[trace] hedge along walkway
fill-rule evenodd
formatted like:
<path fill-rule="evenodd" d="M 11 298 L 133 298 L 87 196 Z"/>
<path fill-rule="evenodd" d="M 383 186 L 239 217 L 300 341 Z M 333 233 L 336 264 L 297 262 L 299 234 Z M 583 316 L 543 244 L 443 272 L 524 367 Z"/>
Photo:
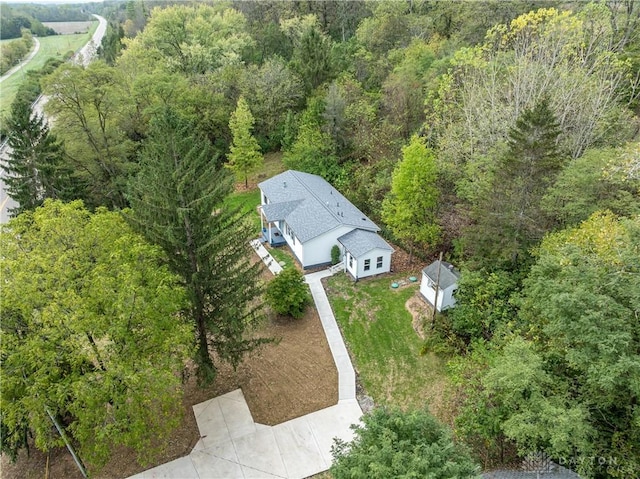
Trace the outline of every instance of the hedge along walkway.
<path fill-rule="evenodd" d="M 332 463 L 331 448 L 335 437 L 348 442 L 354 437 L 350 425 L 360 421 L 362 411 L 355 396 L 355 373 L 324 289 L 320 280 L 332 274 L 330 270 L 305 275 L 305 279 L 309 286 L 338 371 L 339 381 L 339 404 L 272 426 L 263 425 L 254 422 L 243 394 L 240 389 L 193 406 L 194 413 L 201 437 L 189 455 L 133 476 L 132 479 L 170 478 L 191 479 L 212 478 L 237 479 L 260 478 L 292 478 L 301 479 L 328 470 Z M 252 242 L 255 251 L 263 261 L 277 264 L 266 251 L 262 252 L 256 243 Z"/>

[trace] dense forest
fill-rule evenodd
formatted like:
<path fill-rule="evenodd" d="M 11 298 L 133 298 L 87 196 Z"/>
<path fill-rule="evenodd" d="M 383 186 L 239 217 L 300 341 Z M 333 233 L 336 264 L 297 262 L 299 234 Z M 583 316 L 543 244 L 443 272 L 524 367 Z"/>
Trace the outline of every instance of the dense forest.
<path fill-rule="evenodd" d="M 56 35 L 53 30 L 43 25 L 42 22 L 55 21 L 70 21 L 75 18 L 82 20 L 88 20 L 87 16 L 78 12 L 76 8 L 67 8 L 60 12 L 57 12 L 58 8 L 53 9 L 58 13 L 51 15 L 42 13 L 50 11 L 49 7 L 34 5 L 23 5 L 19 4 L 9 5 L 3 3 L 0 9 L 0 39 L 12 39 L 21 37 L 23 29 L 29 30 L 33 34 L 39 36 Z"/>
<path fill-rule="evenodd" d="M 126 444 L 143 450 L 144 411 L 116 408 L 121 417 L 135 418 L 132 429 L 91 438 L 94 405 L 81 388 L 103 374 L 114 375 L 101 397 L 115 405 L 130 384 L 141 385 L 152 372 L 119 355 L 143 345 L 143 334 L 123 335 L 123 312 L 132 307 L 134 324 L 146 313 L 186 311 L 173 326 L 175 361 L 161 360 L 162 378 L 145 382 L 158 410 L 169 411 L 179 358 L 194 356 L 204 382 L 214 380 L 216 367 L 209 352 L 236 365 L 244 353 L 267 339 L 245 339 L 241 333 L 260 318 L 260 307 L 250 299 L 260 294 L 254 268 L 237 260 L 245 253 L 236 239 L 251 237 L 246 224 L 223 202 L 233 189 L 231 171 L 241 183 L 260 166 L 263 153 L 281 152 L 284 167 L 321 175 L 382 227 L 384 236 L 422 262 L 443 255 L 462 270 L 456 307 L 438 316 L 425 347 L 449 356 L 456 415 L 455 436 L 483 464 L 501 464 L 540 450 L 586 477 L 640 478 L 640 7 L 634 0 L 590 2 L 516 1 L 314 1 L 158 2 L 134 0 L 103 4 L 110 26 L 99 50 L 101 59 L 85 67 L 64 63 L 41 79 L 52 126 L 32 118 L 24 102 L 15 101 L 8 127 L 14 133 L 11 194 L 20 204 L 13 232 L 3 234 L 4 272 L 36 271 L 39 265 L 19 258 L 20 242 L 61 270 L 60 277 L 72 282 L 78 273 L 51 259 L 49 235 L 76 239 L 85 255 L 91 242 L 106 250 L 115 231 L 136 236 L 127 246 L 118 241 L 115 257 L 100 250 L 91 259 L 71 258 L 97 282 L 108 262 L 116 262 L 146 304 L 129 305 L 124 294 L 112 305 L 89 284 L 81 285 L 98 308 L 112 308 L 122 324 L 90 326 L 91 313 L 78 310 L 82 325 L 62 323 L 96 351 L 92 366 L 69 345 L 55 374 L 73 384 L 76 399 L 55 389 L 57 412 L 77 419 L 71 429 L 88 457 L 100 464 L 108 444 Z M 27 277 L 28 295 L 8 287 L 3 294 L 3 365 L 33 378 L 3 385 L 3 399 L 11 397 L 17 406 L 2 411 L 3 451 L 22 448 L 28 430 L 35 431 L 38 446 L 52 443 L 45 416 L 29 417 L 27 408 L 45 404 L 42 397 L 25 399 L 48 381 L 21 341 L 61 332 L 27 327 L 29 311 L 44 301 Z M 97 352 L 106 334 L 117 338 L 102 361 Z M 164 282 L 161 306 L 152 301 L 154 281 Z M 56 302 L 55 309 L 76 311 L 78 298 Z M 135 273 L 127 258 L 140 257 L 146 273 Z M 167 268 L 156 274 L 149 271 L 160 256 Z M 150 337 L 160 345 L 161 319 Z M 198 338 L 190 350 L 185 336 Z"/>

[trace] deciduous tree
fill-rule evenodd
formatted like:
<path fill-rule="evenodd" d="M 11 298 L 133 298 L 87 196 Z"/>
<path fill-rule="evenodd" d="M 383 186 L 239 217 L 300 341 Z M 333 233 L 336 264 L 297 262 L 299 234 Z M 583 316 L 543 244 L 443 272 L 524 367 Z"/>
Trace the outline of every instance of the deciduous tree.
<path fill-rule="evenodd" d="M 439 91 L 428 99 L 426 127 L 431 131 L 431 141 L 437 141 L 441 168 L 447 167 L 458 179 L 467 162 L 476 163 L 493 151 L 505 138 L 525 109 L 531 109 L 544 96 L 549 96 L 549 105 L 560 126 L 558 146 L 563 155 L 575 160 L 596 143 L 624 139 L 631 135 L 629 114 L 619 103 L 633 86 L 633 79 L 629 74 L 629 66 L 615 50 L 616 36 L 611 27 L 610 13 L 602 3 L 590 3 L 577 13 L 546 8 L 524 14 L 507 24 L 497 25 L 489 31 L 484 44 L 474 48 L 461 48 L 454 55 L 449 73 L 442 76 Z"/>
<path fill-rule="evenodd" d="M 89 207 L 104 206 L 115 208 L 122 208 L 126 206 L 124 192 L 127 178 L 136 169 L 133 160 L 133 142 L 127 138 L 127 133 L 123 127 L 126 123 L 127 111 L 133 104 L 125 97 L 122 79 L 119 70 L 100 61 L 95 61 L 85 68 L 69 64 L 63 65 L 47 78 L 45 91 L 49 98 L 46 107 L 49 114 L 56 119 L 52 129 L 64 143 L 69 165 L 77 174 L 83 183 L 84 189 L 80 197 Z"/>
<path fill-rule="evenodd" d="M 247 80 L 243 90 L 243 95 L 251 105 L 251 110 L 254 115 L 256 122 L 254 133 L 263 147 L 278 148 L 284 134 L 284 126 L 288 113 L 299 108 L 304 95 L 304 91 L 302 83 L 298 76 L 290 70 L 284 60 L 278 57 L 272 57 L 259 67 L 254 65 L 250 66 L 247 72 Z"/>
<path fill-rule="evenodd" d="M 640 162 L 640 152 L 638 143 L 630 143 L 623 147 L 595 149 L 589 150 L 581 157 L 565 166 L 554 183 L 547 191 L 542 201 L 541 206 L 545 213 L 562 227 L 574 226 L 583 221 L 598 210 L 609 210 L 620 216 L 633 216 L 640 213 L 640 175 L 633 175 L 630 170 L 632 161 Z"/>
<path fill-rule="evenodd" d="M 10 453 L 23 445 L 27 430 L 33 434 L 36 447 L 45 451 L 62 443 L 54 431 L 48 413 L 56 417 L 70 439 L 78 445 L 81 457 L 96 468 L 105 462 L 115 446 L 128 446 L 137 451 L 141 460 L 150 459 L 177 424 L 182 410 L 180 376 L 193 344 L 193 330 L 180 312 L 185 305 L 185 295 L 178 278 L 162 265 L 165 259 L 160 248 L 150 245 L 131 230 L 119 214 L 100 209 L 91 215 L 78 200 L 69 204 L 47 200 L 42 207 L 14 218 L 2 229 L 0 240 L 3 284 L 0 302 L 3 311 L 1 352 L 3 379 L 0 385 L 1 398 L 2 450 Z"/>
<path fill-rule="evenodd" d="M 226 166 L 236 174 L 236 177 L 244 178 L 245 184 L 245 188 L 248 188 L 248 175 L 260 167 L 264 160 L 259 147 L 258 143 L 251 133 L 254 122 L 254 118 L 245 99 L 241 96 L 237 103 L 237 108 L 231 115 L 229 122 L 229 127 L 233 136 L 230 152 L 227 156 L 228 161 Z"/>
<path fill-rule="evenodd" d="M 414 135 L 408 145 L 403 148 L 402 152 L 403 156 L 393 172 L 391 191 L 383 203 L 382 210 L 382 218 L 396 237 L 411 244 L 412 250 L 417 245 L 427 244 L 432 247 L 439 241 L 440 228 L 436 221 L 436 208 L 439 191 L 436 186 L 436 174 L 435 156 L 431 150 L 427 148 L 424 139 Z"/>
<path fill-rule="evenodd" d="M 254 43 L 246 30 L 246 20 L 242 14 L 223 3 L 212 5 L 197 3 L 187 5 L 183 4 L 154 9 L 143 31 L 132 39 L 124 41 L 127 47 L 123 55 L 123 61 L 142 60 L 140 67 L 145 70 L 159 67 L 191 77 L 215 70 L 220 66 L 240 63 L 243 50 Z"/>
<path fill-rule="evenodd" d="M 478 470 L 465 448 L 454 443 L 450 432 L 426 411 L 420 410 L 405 412 L 393 408 L 379 407 L 362 417 L 362 425 L 353 426 L 355 439 L 348 443 L 337 440 L 331 451 L 334 459 L 331 469 L 332 478 L 340 479 L 374 479 L 424 477 L 440 477 L 477 478 Z"/>
<path fill-rule="evenodd" d="M 304 311 L 310 300 L 308 286 L 305 282 L 303 274 L 295 267 L 286 268 L 272 279 L 267 286 L 265 299 L 269 305 L 273 308 L 276 313 L 293 317 L 295 319 L 299 319 L 303 316 Z"/>
<path fill-rule="evenodd" d="M 525 283 L 521 313 L 522 327 L 544 354 L 546 370 L 560 381 L 566 381 L 570 387 L 568 394 L 576 405 L 590 412 L 586 419 L 594 432 L 591 445 L 594 456 L 615 457 L 617 463 L 589 464 L 595 468 L 592 474 L 613 477 L 634 477 L 640 475 L 640 432 L 637 427 L 640 416 L 638 401 L 640 391 L 640 339 L 638 335 L 638 312 L 640 308 L 640 290 L 638 281 L 640 273 L 640 217 L 619 218 L 609 213 L 596 213 L 579 226 L 548 236 L 541 244 L 536 263 Z M 586 456 L 590 450 L 578 452 Z"/>

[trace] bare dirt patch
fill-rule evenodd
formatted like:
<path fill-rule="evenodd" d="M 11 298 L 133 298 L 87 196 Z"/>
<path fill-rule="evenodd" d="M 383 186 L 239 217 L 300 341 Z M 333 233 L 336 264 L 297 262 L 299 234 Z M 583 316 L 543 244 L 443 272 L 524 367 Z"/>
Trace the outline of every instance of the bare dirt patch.
<path fill-rule="evenodd" d="M 88 32 L 91 26 L 95 22 L 91 21 L 72 21 L 68 22 L 42 22 L 45 26 L 53 29 L 56 33 L 61 35 L 70 34 L 84 33 Z"/>
<path fill-rule="evenodd" d="M 184 386 L 184 417 L 181 425 L 171 436 L 163 456 L 148 467 L 142 467 L 136 462 L 135 453 L 125 448 L 114 449 L 112 459 L 100 473 L 92 476 L 100 478 L 124 478 L 156 465 L 170 461 L 188 454 L 200 437 L 191 406 L 238 388 L 242 388 L 255 422 L 272 425 L 336 404 L 338 399 L 338 381 L 337 372 L 315 307 L 309 307 L 304 317 L 300 320 L 295 321 L 271 315 L 256 334 L 280 339 L 277 343 L 267 345 L 247 357 L 235 372 L 229 365 L 221 365 L 216 383 L 211 387 L 204 389 L 198 387 L 194 378 L 190 378 Z M 2 479 L 43 478 L 83 479 L 65 448 L 53 450 L 49 456 L 47 477 L 47 455 L 33 449 L 30 457 L 23 453 L 15 464 L 11 464 L 7 457 L 3 456 L 0 470 Z M 265 273 L 265 280 L 270 279 L 269 273 Z"/>
<path fill-rule="evenodd" d="M 419 291 L 416 291 L 415 295 L 409 298 L 405 304 L 405 307 L 412 317 L 412 326 L 417 335 L 423 340 L 426 338 L 424 328 L 426 324 L 430 324 L 429 322 L 432 315 L 433 309 L 420 295 Z"/>

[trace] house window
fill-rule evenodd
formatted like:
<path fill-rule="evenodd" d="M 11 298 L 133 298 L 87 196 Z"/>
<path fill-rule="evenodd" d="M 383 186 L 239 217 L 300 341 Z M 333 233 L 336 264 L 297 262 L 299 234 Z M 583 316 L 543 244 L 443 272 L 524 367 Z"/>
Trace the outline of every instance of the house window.
<path fill-rule="evenodd" d="M 349 267 L 350 268 L 354 267 L 353 266 L 353 258 L 350 253 L 349 255 L 348 253 Z"/>
<path fill-rule="evenodd" d="M 370 270 L 370 266 L 371 260 L 369 259 L 365 259 L 364 264 L 364 271 L 368 271 Z"/>
<path fill-rule="evenodd" d="M 292 235 L 292 244 L 295 245 L 296 243 L 296 239 L 294 235 Z"/>
<path fill-rule="evenodd" d="M 381 269 L 383 266 L 383 258 L 384 257 L 380 256 L 378 257 L 377 258 L 376 268 L 378 269 Z"/>

